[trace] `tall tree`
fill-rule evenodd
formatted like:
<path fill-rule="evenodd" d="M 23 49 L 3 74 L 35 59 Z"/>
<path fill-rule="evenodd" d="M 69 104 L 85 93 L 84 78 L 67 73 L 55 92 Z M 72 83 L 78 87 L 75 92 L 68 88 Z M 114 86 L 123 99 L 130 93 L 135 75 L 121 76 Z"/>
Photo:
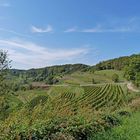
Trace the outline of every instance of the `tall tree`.
<path fill-rule="evenodd" d="M 10 66 L 11 60 L 9 60 L 7 51 L 1 50 L 0 51 L 0 75 L 2 75 L 5 71 L 6 70 L 10 68 Z"/>
<path fill-rule="evenodd" d="M 2 95 L 6 93 L 7 92 L 6 81 L 5 83 L 5 78 L 7 71 L 10 67 L 10 65 L 11 61 L 9 60 L 7 51 L 1 50 L 0 51 L 0 95 Z"/>
<path fill-rule="evenodd" d="M 126 79 L 131 81 L 138 86 L 140 86 L 140 57 L 136 57 L 132 59 L 131 60 L 129 64 L 125 69 L 125 77 L 128 78 Z"/>

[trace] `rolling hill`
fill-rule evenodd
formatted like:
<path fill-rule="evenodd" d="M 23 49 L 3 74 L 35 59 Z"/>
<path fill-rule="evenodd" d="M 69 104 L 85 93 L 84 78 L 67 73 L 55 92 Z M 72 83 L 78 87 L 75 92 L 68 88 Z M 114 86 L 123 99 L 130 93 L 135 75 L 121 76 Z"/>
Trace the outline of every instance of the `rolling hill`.
<path fill-rule="evenodd" d="M 96 138 L 108 137 L 108 130 L 116 126 L 121 125 L 121 120 L 124 116 L 124 119 L 135 112 L 139 110 L 139 103 L 135 101 L 140 98 L 139 90 L 135 91 L 127 87 L 127 79 L 125 76 L 126 72 L 125 69 L 130 68 L 132 76 L 136 76 L 139 72 L 139 61 L 140 55 L 135 55 L 128 57 L 123 57 L 111 60 L 105 61 L 94 66 L 90 66 L 81 64 L 72 64 L 35 69 L 25 70 L 11 70 L 6 77 L 7 93 L 0 96 L 0 139 L 5 140 L 22 139 L 20 140 L 29 139 L 38 139 L 65 140 L 87 140 L 90 138 L 98 137 Z M 116 83 L 112 78 L 114 74 L 118 76 Z M 112 138 L 118 136 L 115 131 L 115 134 L 109 131 L 109 133 L 112 133 Z M 119 69 L 111 66 L 116 66 L 121 64 L 121 69 Z M 98 135 L 98 132 L 102 132 L 102 135 Z M 32 87 L 34 83 L 36 86 Z M 128 120 L 131 125 L 129 118 Z"/>

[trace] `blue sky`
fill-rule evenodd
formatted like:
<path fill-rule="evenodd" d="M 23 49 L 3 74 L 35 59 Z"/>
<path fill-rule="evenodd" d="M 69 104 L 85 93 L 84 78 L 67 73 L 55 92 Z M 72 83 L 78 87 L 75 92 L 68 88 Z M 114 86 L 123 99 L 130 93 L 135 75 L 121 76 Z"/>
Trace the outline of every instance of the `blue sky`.
<path fill-rule="evenodd" d="M 0 49 L 8 50 L 9 54 L 9 57 L 13 60 L 12 64 L 14 69 L 15 68 L 25 69 L 43 67 L 51 65 L 59 64 L 74 63 L 83 63 L 93 65 L 100 61 L 121 56 L 130 55 L 136 53 L 140 53 L 140 1 L 138 0 L 35 0 L 0 0 Z"/>

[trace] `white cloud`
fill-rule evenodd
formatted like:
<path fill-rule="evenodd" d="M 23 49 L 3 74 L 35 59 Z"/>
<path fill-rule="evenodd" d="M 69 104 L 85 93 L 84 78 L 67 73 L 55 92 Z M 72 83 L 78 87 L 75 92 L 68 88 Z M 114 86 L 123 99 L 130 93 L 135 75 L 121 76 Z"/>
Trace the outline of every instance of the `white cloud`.
<path fill-rule="evenodd" d="M 113 33 L 118 32 L 133 32 L 137 30 L 132 26 L 118 26 L 105 28 L 103 27 L 99 24 L 95 27 L 93 28 L 88 28 L 77 30 L 77 28 L 75 27 L 70 28 L 64 31 L 65 32 L 69 33 L 72 32 L 76 32 L 91 33 L 98 33 L 111 32 L 115 32 Z"/>
<path fill-rule="evenodd" d="M 108 29 L 102 28 L 91 28 L 82 30 L 81 32 L 90 33 L 98 33 L 111 32 L 129 32 L 133 31 L 133 29 L 129 27 L 120 27 L 116 28 L 106 28 Z"/>
<path fill-rule="evenodd" d="M 47 28 L 44 29 L 36 27 L 37 26 L 31 26 L 31 32 L 36 33 L 49 33 L 53 31 L 53 29 L 51 25 L 48 25 Z"/>
<path fill-rule="evenodd" d="M 86 47 L 85 47 L 73 49 L 52 49 L 40 46 L 34 43 L 21 40 L 2 40 L 1 38 L 0 43 L 0 48 L 6 50 L 8 50 L 10 57 L 13 61 L 14 67 L 19 68 L 30 68 L 43 67 L 47 65 L 51 65 L 59 63 L 62 61 L 65 63 L 70 62 L 75 62 L 75 59 L 79 59 L 78 58 L 86 55 L 87 53 L 88 55 L 89 49 Z"/>
<path fill-rule="evenodd" d="M 77 27 L 71 27 L 73 28 L 66 29 L 64 32 L 77 32 Z"/>

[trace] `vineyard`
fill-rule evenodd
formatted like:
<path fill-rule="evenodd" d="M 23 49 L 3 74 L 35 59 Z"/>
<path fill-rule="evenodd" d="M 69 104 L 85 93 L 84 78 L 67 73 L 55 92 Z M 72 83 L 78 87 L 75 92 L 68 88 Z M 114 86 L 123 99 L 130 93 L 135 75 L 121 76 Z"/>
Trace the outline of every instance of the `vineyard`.
<path fill-rule="evenodd" d="M 121 106 L 126 104 L 127 100 L 126 98 L 127 94 L 127 93 L 121 85 L 115 84 L 104 84 L 106 85 L 96 86 L 91 86 L 73 87 L 55 87 L 50 93 L 50 95 L 54 95 L 56 96 L 52 97 L 53 101 L 53 103 L 57 105 L 57 107 L 60 106 L 63 108 L 67 106 L 73 105 L 80 106 L 89 106 L 96 110 L 107 107 L 112 107 L 112 109 L 115 109 L 121 107 Z M 55 92 L 57 93 L 54 93 Z"/>
<path fill-rule="evenodd" d="M 8 110 L 4 115 L 8 117 L 0 123 L 0 139 L 4 140 L 15 139 L 30 139 L 32 136 L 32 139 L 43 139 L 50 138 L 50 140 L 57 140 L 52 137 L 59 133 L 61 139 L 62 133 L 67 136 L 71 139 L 71 136 L 77 140 L 85 137 L 86 140 L 88 135 L 93 131 L 99 131 L 107 127 L 109 122 L 102 117 L 103 113 L 109 112 L 113 112 L 127 105 L 127 101 L 128 97 L 126 87 L 124 84 L 97 84 L 99 85 L 83 86 L 58 86 L 50 87 L 50 89 L 41 91 L 40 90 L 36 91 L 36 94 L 29 90 L 26 92 L 29 94 L 17 94 L 16 96 L 12 95 L 13 101 L 11 102 L 12 110 L 14 107 L 14 111 Z M 12 105 L 17 102 L 14 106 Z M 32 93 L 30 97 L 30 92 Z M 22 95 L 24 95 L 22 99 Z"/>

